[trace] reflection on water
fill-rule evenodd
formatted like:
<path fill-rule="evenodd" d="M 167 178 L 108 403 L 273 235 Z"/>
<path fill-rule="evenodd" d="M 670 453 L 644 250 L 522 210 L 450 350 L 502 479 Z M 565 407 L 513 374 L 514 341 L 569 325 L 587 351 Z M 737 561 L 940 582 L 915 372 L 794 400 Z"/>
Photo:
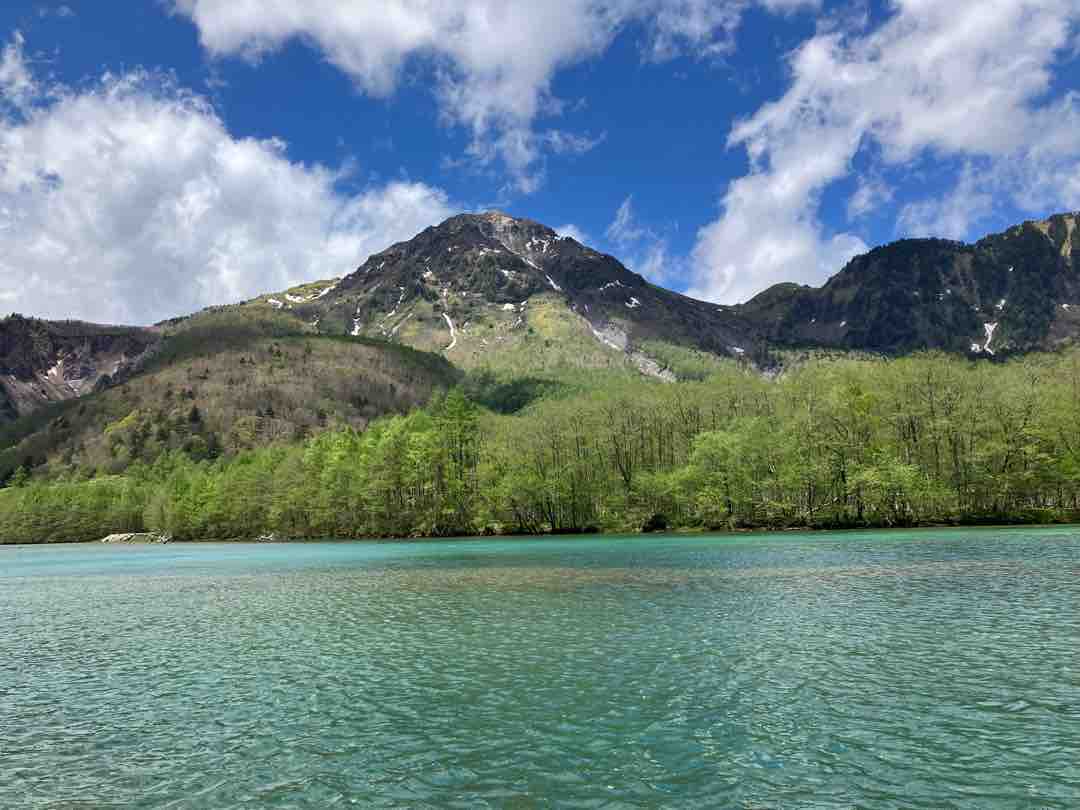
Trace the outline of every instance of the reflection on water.
<path fill-rule="evenodd" d="M 1080 531 L 1052 529 L 729 538 L 651 538 L 389 544 L 0 548 L 0 807 L 469 807 L 1000 808 L 1080 806 Z"/>

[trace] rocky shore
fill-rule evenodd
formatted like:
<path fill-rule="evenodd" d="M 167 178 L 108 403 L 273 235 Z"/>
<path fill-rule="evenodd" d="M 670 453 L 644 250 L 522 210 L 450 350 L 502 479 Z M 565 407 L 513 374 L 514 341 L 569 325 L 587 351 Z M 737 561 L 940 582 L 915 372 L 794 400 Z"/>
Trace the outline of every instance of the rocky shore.
<path fill-rule="evenodd" d="M 111 534 L 101 539 L 100 543 L 115 544 L 165 544 L 171 541 L 170 537 L 166 535 L 154 533 L 119 533 L 115 534 Z"/>

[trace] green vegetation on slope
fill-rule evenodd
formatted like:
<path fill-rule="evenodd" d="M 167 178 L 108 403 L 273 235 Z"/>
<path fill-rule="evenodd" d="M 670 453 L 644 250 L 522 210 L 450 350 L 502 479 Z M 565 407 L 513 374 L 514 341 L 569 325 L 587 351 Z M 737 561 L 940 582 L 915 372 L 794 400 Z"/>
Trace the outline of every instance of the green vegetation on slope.
<path fill-rule="evenodd" d="M 293 320 L 275 313 L 258 314 L 229 309 L 203 314 L 170 326 L 170 334 L 142 373 L 118 385 L 85 398 L 49 406 L 0 428 L 0 482 L 20 468 L 44 467 L 44 475 L 87 474 L 110 475 L 122 472 L 135 462 L 152 463 L 163 453 L 178 449 L 194 460 L 210 459 L 273 443 L 294 442 L 328 429 L 363 426 L 387 412 L 405 412 L 428 401 L 434 392 L 454 385 L 462 376 L 446 360 L 402 346 L 364 338 L 333 337 L 299 333 Z"/>
<path fill-rule="evenodd" d="M 362 431 L 346 425 L 314 436 L 205 458 L 180 446 L 110 476 L 75 465 L 51 478 L 18 476 L 0 495 L 0 540 L 7 542 L 90 540 L 115 531 L 156 530 L 184 539 L 249 537 L 268 531 L 300 538 L 636 529 L 660 514 L 674 528 L 889 526 L 937 522 L 1075 521 L 1080 515 L 1080 352 L 989 365 L 933 354 L 897 360 L 811 360 L 774 381 L 731 366 L 699 382 L 668 384 L 615 375 L 585 386 L 502 388 L 498 377 L 475 378 L 420 410 L 378 418 Z M 505 413 L 495 414 L 468 399 L 466 389 Z"/>

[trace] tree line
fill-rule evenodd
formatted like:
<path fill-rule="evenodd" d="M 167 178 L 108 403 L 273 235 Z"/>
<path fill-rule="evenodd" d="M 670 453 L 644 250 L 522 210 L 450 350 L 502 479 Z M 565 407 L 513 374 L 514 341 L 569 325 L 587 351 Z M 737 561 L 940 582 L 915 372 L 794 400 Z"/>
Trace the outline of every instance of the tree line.
<path fill-rule="evenodd" d="M 291 538 L 342 538 L 638 530 L 642 527 L 689 529 L 897 526 L 943 523 L 1080 521 L 1080 351 L 995 364 L 930 353 L 896 360 L 822 360 L 805 363 L 772 379 L 733 364 L 702 380 L 675 384 L 612 377 L 593 387 L 529 385 L 539 398 L 510 414 L 490 410 L 477 387 L 461 386 L 407 414 L 382 417 L 364 428 L 332 428 L 304 440 L 208 457 L 173 448 L 150 462 L 137 461 L 118 474 L 75 467 L 33 477 L 18 473 L 0 493 L 0 543 L 93 540 L 115 531 L 158 531 L 183 540 L 249 538 L 268 532 Z"/>

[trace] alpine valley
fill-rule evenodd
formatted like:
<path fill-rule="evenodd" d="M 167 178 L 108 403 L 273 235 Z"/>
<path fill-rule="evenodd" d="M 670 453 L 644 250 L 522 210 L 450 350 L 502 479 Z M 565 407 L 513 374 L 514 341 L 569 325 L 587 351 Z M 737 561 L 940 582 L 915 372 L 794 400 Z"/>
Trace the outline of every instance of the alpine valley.
<path fill-rule="evenodd" d="M 656 286 L 608 256 L 536 222 L 493 212 L 459 215 L 368 258 L 355 272 L 142 328 L 45 321 L 14 315 L 0 321 L 0 480 L 9 482 L 0 510 L 31 514 L 25 498 L 97 498 L 119 513 L 45 527 L 50 509 L 0 531 L 6 539 L 86 539 L 110 531 L 154 529 L 179 537 L 242 536 L 265 530 L 297 536 L 535 531 L 637 527 L 652 520 L 686 526 L 856 525 L 1074 514 L 1080 478 L 1075 416 L 1080 410 L 1076 344 L 1080 334 L 1080 214 L 1063 214 L 1021 224 L 972 244 L 934 239 L 902 240 L 857 257 L 819 289 L 782 283 L 735 307 L 705 303 Z M 400 455 L 380 461 L 379 475 L 400 476 L 377 495 L 380 505 L 340 490 L 335 503 L 352 502 L 347 520 L 331 502 L 308 508 L 334 486 L 285 507 L 269 478 L 244 516 L 200 513 L 175 476 L 222 482 L 241 465 L 289 466 L 301 481 L 341 463 L 367 483 L 384 440 Z M 1033 383 L 1048 396 L 1033 404 Z"/>

